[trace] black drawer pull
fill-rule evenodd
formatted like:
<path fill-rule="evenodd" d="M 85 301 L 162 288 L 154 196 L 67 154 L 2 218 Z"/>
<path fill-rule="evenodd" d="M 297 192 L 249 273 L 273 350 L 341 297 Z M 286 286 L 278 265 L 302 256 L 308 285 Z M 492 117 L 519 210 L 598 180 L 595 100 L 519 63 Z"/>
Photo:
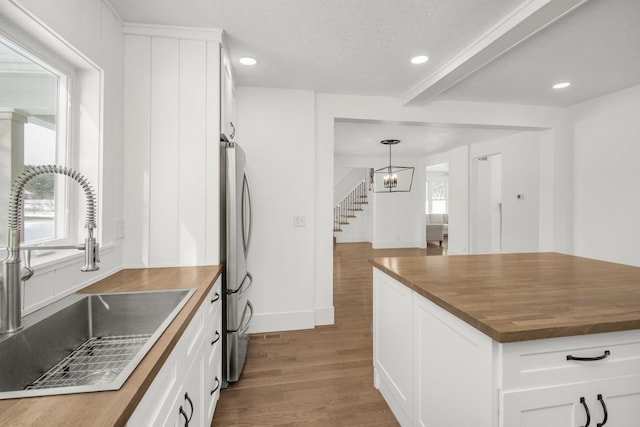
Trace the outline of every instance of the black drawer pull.
<path fill-rule="evenodd" d="M 193 403 L 191 399 L 188 395 L 188 392 L 186 392 L 185 395 L 185 399 L 189 404 L 191 409 L 191 413 L 187 421 L 190 422 L 192 418 L 194 412 L 194 408 Z"/>
<path fill-rule="evenodd" d="M 214 389 L 210 392 L 210 395 L 212 395 L 218 390 L 220 386 L 220 382 L 217 376 L 215 378 L 215 385 Z"/>
<path fill-rule="evenodd" d="M 602 360 L 610 356 L 610 352 L 609 350 L 605 350 L 603 354 L 604 355 L 593 357 L 577 357 L 570 355 L 566 355 L 566 360 L 583 361 L 595 361 Z"/>
<path fill-rule="evenodd" d="M 220 295 L 217 291 L 211 301 L 211 303 L 214 303 L 218 301 L 219 299 L 220 301 Z"/>
<path fill-rule="evenodd" d="M 183 417 L 185 422 L 184 426 L 187 427 L 189 426 L 189 420 L 182 406 L 180 406 L 179 410 L 179 414 Z"/>
<path fill-rule="evenodd" d="M 583 406 L 587 417 L 586 425 L 582 427 L 588 427 L 590 424 L 591 419 L 590 417 L 590 413 L 584 397 L 582 397 L 580 398 L 580 402 Z"/>
<path fill-rule="evenodd" d="M 602 394 L 598 394 L 597 396 L 597 400 L 599 400 L 602 406 L 604 414 L 604 417 L 601 423 L 597 423 L 597 427 L 601 427 L 605 425 L 607 423 L 608 417 L 608 412 Z"/>
<path fill-rule="evenodd" d="M 221 336 L 219 332 L 217 330 L 215 333 L 215 337 L 213 341 L 211 343 L 212 346 L 216 344 L 220 339 Z"/>

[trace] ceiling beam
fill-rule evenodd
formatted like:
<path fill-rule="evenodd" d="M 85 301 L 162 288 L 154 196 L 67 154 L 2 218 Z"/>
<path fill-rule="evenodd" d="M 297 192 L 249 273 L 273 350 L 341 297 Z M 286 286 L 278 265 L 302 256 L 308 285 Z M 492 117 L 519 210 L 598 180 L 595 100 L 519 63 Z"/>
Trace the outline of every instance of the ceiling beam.
<path fill-rule="evenodd" d="M 459 82 L 474 72 L 571 11 L 589 0 L 526 0 L 522 5 L 492 27 L 442 67 L 431 74 L 408 92 L 403 98 L 403 105 L 408 106 L 421 106 L 430 101 L 438 95 Z"/>

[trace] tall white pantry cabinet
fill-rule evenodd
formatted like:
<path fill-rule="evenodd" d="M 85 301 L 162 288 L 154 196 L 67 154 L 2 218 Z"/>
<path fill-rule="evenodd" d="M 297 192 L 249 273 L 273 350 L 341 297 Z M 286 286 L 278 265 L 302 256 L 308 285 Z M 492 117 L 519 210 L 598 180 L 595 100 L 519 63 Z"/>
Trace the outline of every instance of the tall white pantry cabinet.
<path fill-rule="evenodd" d="M 124 28 L 125 36 L 125 62 L 124 179 L 125 183 L 124 204 L 126 227 L 125 264 L 129 267 L 149 267 L 219 264 L 219 150 L 221 127 L 221 60 L 223 45 L 223 30 L 126 24 Z"/>

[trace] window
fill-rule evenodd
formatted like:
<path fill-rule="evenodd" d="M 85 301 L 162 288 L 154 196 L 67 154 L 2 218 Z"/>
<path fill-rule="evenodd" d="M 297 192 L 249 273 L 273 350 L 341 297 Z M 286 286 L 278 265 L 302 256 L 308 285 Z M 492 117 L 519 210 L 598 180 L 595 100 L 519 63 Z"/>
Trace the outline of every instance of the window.
<path fill-rule="evenodd" d="M 441 179 L 429 180 L 427 183 L 427 200 L 426 213 L 448 213 L 448 184 L 447 180 Z"/>
<path fill-rule="evenodd" d="M 0 200 L 8 200 L 11 184 L 25 167 L 46 164 L 67 164 L 67 118 L 69 77 L 52 66 L 7 39 L 0 37 L 0 119 L 2 128 L 9 131 L 0 133 L 0 149 L 5 160 L 0 174 Z M 64 240 L 69 237 L 66 217 L 68 198 L 66 177 L 57 175 L 43 175 L 34 178 L 27 183 L 24 194 L 23 243 L 33 243 L 56 240 Z M 2 241 L 7 241 L 4 227 L 0 234 Z M 6 217 L 0 219 L 6 225 Z"/>

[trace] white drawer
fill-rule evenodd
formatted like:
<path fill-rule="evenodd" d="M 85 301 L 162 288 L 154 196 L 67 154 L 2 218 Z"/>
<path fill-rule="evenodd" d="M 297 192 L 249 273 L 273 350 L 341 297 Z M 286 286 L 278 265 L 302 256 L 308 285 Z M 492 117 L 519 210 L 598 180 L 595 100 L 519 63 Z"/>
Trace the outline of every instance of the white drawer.
<path fill-rule="evenodd" d="M 219 347 L 222 347 L 222 342 L 224 336 L 222 332 L 222 320 L 220 315 L 212 322 L 214 327 L 212 327 L 205 341 L 204 347 L 205 361 L 206 365 L 211 365 L 213 362 L 215 354 Z"/>
<path fill-rule="evenodd" d="M 209 293 L 203 303 L 203 307 L 205 307 L 205 316 L 204 320 L 205 324 L 205 331 L 204 329 L 205 340 L 210 344 L 214 338 L 216 331 L 221 335 L 222 334 L 221 327 L 218 320 L 221 319 L 222 313 L 222 305 L 221 284 L 220 279 L 218 279 Z"/>
<path fill-rule="evenodd" d="M 221 280 L 220 276 L 216 281 L 205 302 L 208 308 L 207 313 L 208 316 L 213 317 L 219 312 L 221 312 L 222 306 L 222 299 Z"/>
<path fill-rule="evenodd" d="M 640 371 L 640 331 L 618 332 L 558 338 L 503 344 L 503 390 L 507 391 L 534 387 L 547 386 L 618 376 L 631 375 Z"/>
<path fill-rule="evenodd" d="M 217 345 L 209 363 L 205 359 L 204 391 L 203 389 L 204 398 L 207 408 L 206 417 L 207 415 L 207 426 L 211 423 L 216 406 L 220 396 L 222 376 L 222 345 Z"/>

